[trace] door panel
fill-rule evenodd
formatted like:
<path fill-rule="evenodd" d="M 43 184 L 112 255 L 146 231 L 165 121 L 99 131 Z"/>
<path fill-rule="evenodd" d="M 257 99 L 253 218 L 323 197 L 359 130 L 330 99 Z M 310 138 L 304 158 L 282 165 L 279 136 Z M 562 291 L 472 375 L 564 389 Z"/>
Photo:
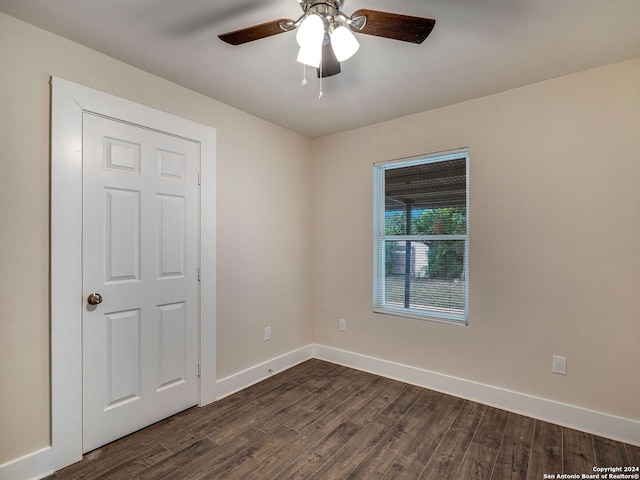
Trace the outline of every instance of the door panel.
<path fill-rule="evenodd" d="M 184 241 L 185 237 L 184 226 L 185 228 L 185 198 L 183 197 L 164 195 L 158 195 L 159 224 L 158 239 L 158 277 L 163 278 L 177 277 L 184 276 L 185 272 L 185 260 L 186 254 Z"/>
<path fill-rule="evenodd" d="M 158 310 L 161 336 L 161 379 L 160 388 L 163 389 L 185 381 L 185 344 L 187 323 L 186 320 L 186 311 L 184 302 L 174 304 L 158 306 Z"/>
<path fill-rule="evenodd" d="M 83 451 L 88 451 L 194 405 L 198 402 L 198 364 L 199 286 L 197 273 L 199 264 L 199 144 L 170 135 L 90 114 L 83 113 L 83 286 L 85 299 L 92 292 L 99 292 L 104 300 L 98 305 L 86 305 L 83 317 Z"/>
<path fill-rule="evenodd" d="M 105 409 L 111 409 L 125 402 L 139 399 L 141 394 L 140 370 L 142 362 L 140 344 L 141 327 L 140 322 L 140 309 L 129 311 L 105 314 L 106 330 L 106 348 L 105 352 L 107 356 L 105 363 L 106 370 L 105 374 L 106 388 Z"/>
<path fill-rule="evenodd" d="M 105 216 L 105 282 L 136 281 L 140 281 L 140 218 L 141 191 L 138 191 L 104 188 L 106 209 Z"/>

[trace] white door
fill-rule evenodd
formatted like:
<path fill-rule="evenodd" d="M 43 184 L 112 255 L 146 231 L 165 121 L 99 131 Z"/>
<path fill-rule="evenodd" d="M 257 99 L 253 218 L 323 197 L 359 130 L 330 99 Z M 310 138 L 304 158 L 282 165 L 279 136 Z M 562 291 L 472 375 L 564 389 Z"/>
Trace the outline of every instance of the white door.
<path fill-rule="evenodd" d="M 83 450 L 86 452 L 198 403 L 199 253 L 199 227 L 200 221 L 198 176 L 200 157 L 200 144 L 182 138 L 91 114 L 83 113 L 83 289 L 85 300 L 83 323 Z"/>

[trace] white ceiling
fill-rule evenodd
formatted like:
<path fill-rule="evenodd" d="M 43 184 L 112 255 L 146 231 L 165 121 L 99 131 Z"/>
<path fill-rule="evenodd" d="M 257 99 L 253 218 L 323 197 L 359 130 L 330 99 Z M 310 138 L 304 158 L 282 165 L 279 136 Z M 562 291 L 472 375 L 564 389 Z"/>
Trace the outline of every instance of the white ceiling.
<path fill-rule="evenodd" d="M 435 18 L 437 26 L 421 46 L 362 34 L 356 36 L 362 46 L 356 55 L 342 64 L 342 73 L 322 80 L 324 96 L 318 100 L 318 81 L 313 70 L 307 69 L 308 86 L 301 86 L 302 66 L 296 62 L 297 47 L 294 33 L 285 33 L 239 46 L 226 45 L 216 35 L 279 18 L 297 19 L 302 12 L 295 0 L 0 0 L 1 11 L 267 120 L 313 138 L 423 111 L 582 70 L 640 56 L 640 0 L 345 0 L 343 11 L 348 15 L 361 8 Z"/>

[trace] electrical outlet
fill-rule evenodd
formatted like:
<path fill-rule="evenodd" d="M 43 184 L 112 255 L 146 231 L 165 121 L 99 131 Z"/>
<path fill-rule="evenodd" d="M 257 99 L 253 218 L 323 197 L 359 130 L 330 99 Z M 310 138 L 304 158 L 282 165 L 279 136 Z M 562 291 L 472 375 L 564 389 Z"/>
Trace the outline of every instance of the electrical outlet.
<path fill-rule="evenodd" d="M 271 340 L 271 327 L 269 326 L 267 327 L 265 327 L 264 334 L 264 341 L 268 341 Z"/>
<path fill-rule="evenodd" d="M 339 331 L 344 332 L 346 332 L 347 328 L 347 321 L 344 319 L 339 319 Z"/>
<path fill-rule="evenodd" d="M 556 374 L 565 375 L 567 374 L 567 359 L 566 357 L 554 355 L 552 365 L 552 373 Z"/>

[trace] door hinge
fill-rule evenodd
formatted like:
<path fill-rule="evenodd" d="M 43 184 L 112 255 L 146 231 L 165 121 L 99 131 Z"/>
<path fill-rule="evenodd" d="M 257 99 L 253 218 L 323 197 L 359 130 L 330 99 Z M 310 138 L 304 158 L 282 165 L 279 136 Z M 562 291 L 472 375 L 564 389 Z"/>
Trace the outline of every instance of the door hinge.
<path fill-rule="evenodd" d="M 199 379 L 201 376 L 201 364 L 199 363 L 197 367 L 197 373 Z"/>
<path fill-rule="evenodd" d="M 199 170 L 198 175 L 198 185 L 201 185 L 201 173 Z"/>
<path fill-rule="evenodd" d="M 198 267 L 197 272 L 197 279 L 200 283 L 201 279 L 201 271 L 200 267 Z"/>

